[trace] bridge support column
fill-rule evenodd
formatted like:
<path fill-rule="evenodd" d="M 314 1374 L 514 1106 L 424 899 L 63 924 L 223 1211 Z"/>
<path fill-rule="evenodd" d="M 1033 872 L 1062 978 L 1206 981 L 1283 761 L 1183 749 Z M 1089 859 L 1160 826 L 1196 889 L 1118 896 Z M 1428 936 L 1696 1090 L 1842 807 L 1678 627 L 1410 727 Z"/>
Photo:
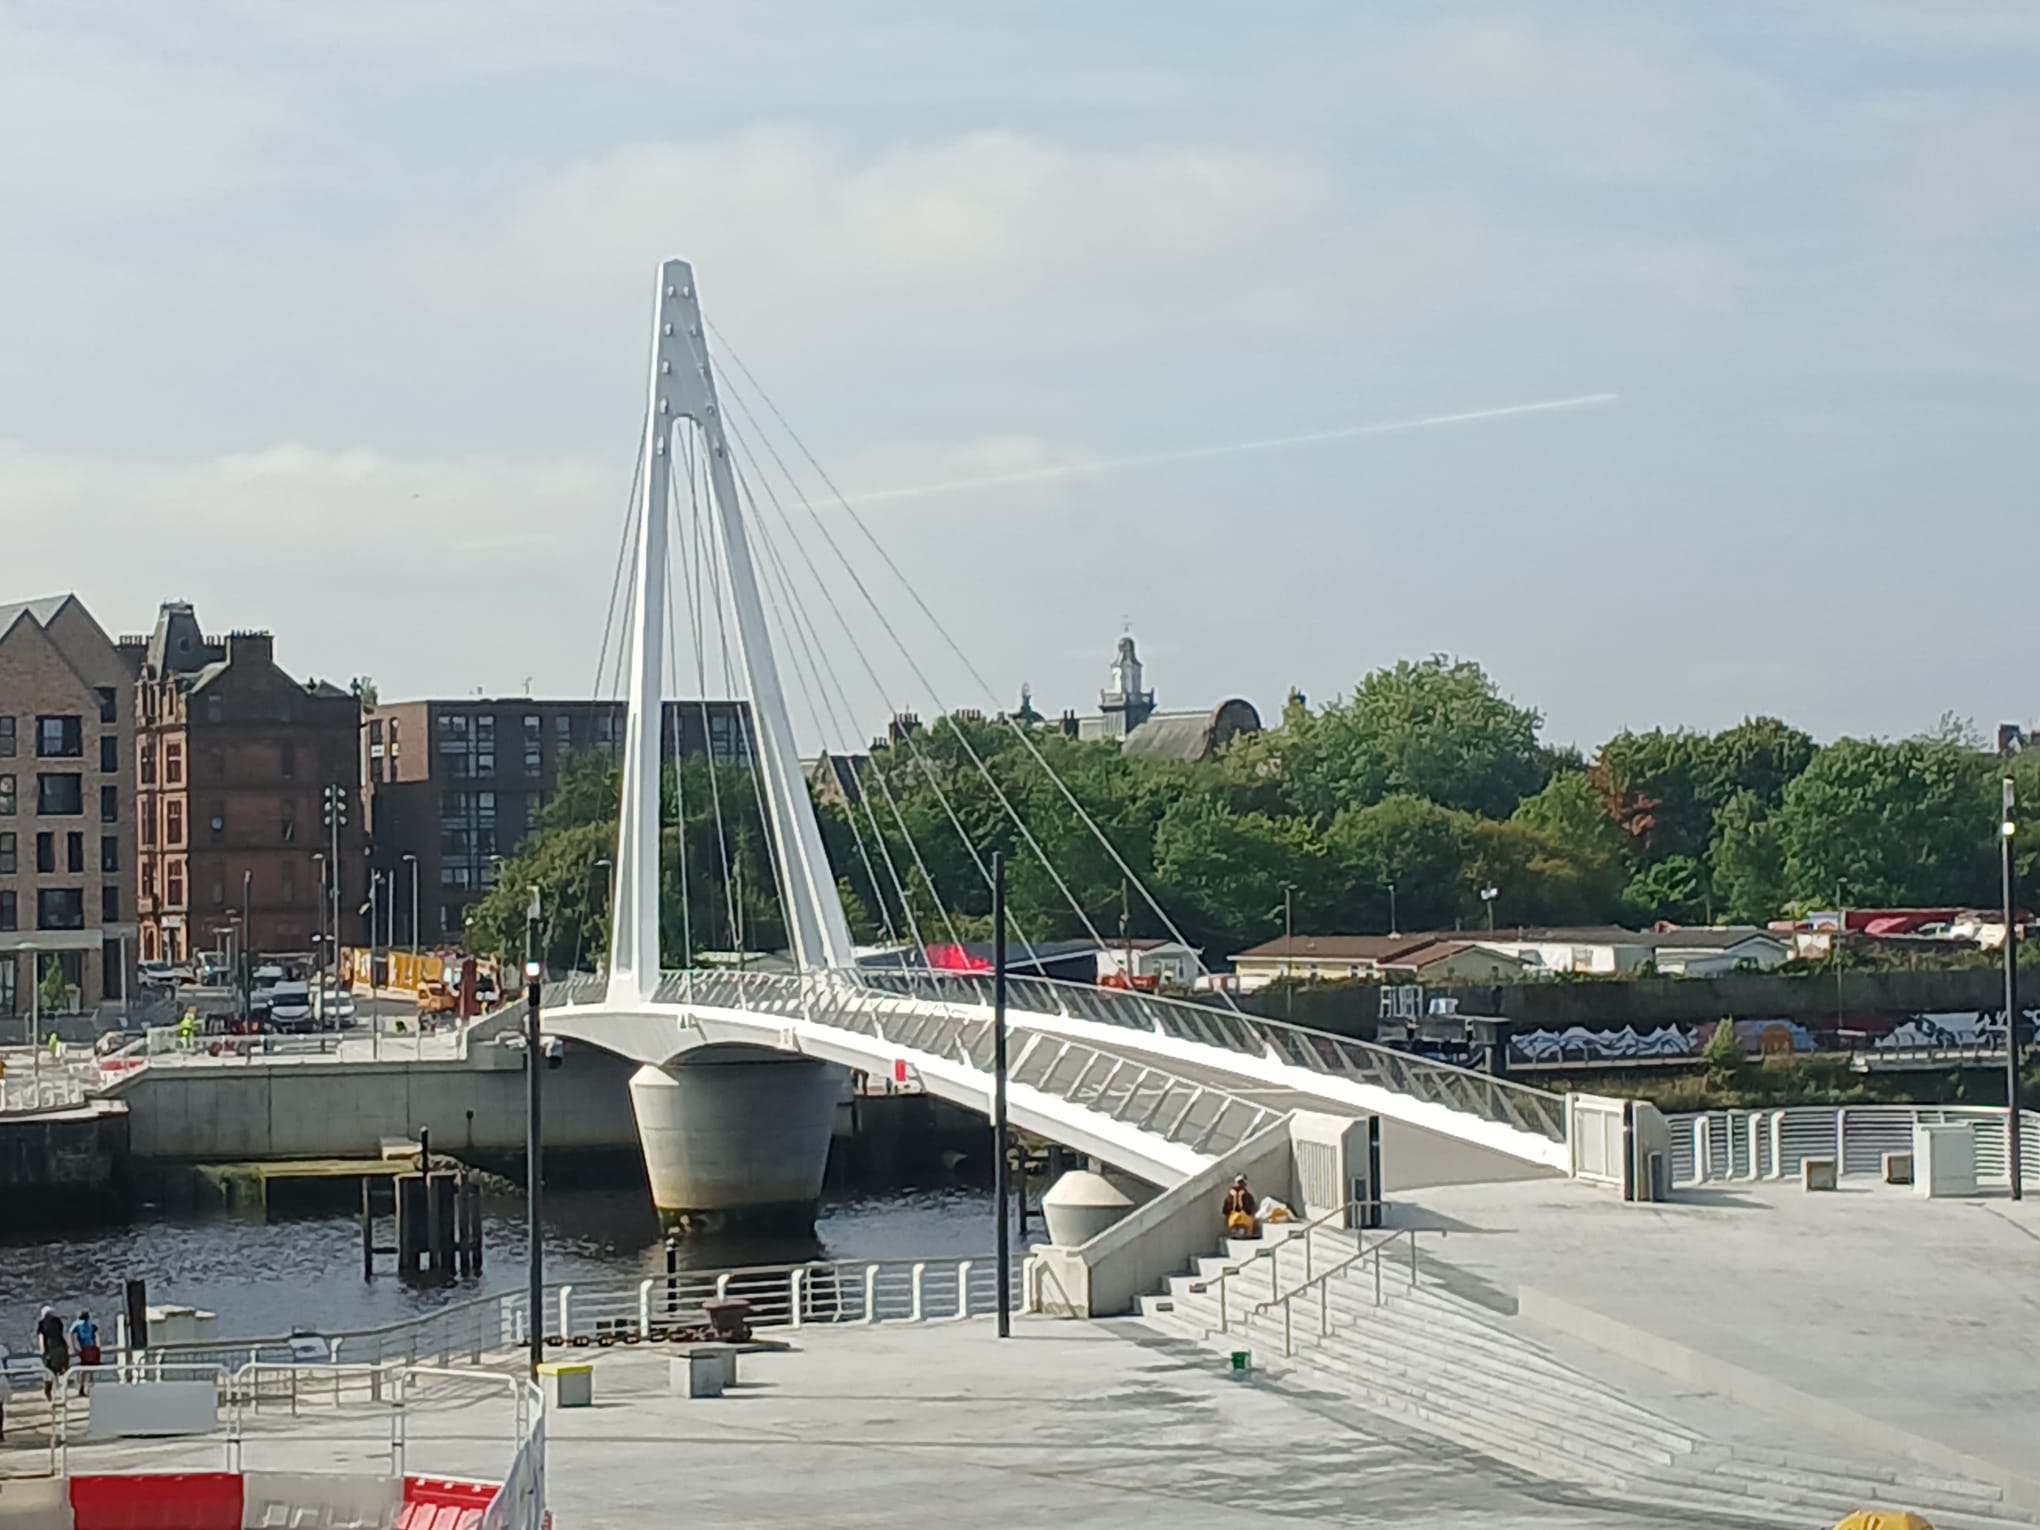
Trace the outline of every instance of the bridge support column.
<path fill-rule="evenodd" d="M 664 1222 L 686 1229 L 710 1230 L 733 1224 L 773 1223 L 811 1228 L 816 1213 L 832 1136 L 841 1070 L 814 1059 L 749 1048 L 725 1057 L 719 1048 L 664 1067 L 644 1066 L 631 1078 L 630 1093 L 654 1203 Z"/>

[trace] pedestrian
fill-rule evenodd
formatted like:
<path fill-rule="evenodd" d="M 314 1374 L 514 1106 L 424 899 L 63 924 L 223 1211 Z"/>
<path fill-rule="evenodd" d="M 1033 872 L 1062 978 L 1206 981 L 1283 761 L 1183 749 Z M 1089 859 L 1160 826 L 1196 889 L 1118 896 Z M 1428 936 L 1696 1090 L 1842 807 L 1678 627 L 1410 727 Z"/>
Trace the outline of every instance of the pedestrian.
<path fill-rule="evenodd" d="M 101 1364 L 101 1351 L 97 1326 L 91 1319 L 88 1311 L 80 1310 L 77 1319 L 70 1325 L 70 1338 L 79 1366 L 87 1371 Z M 89 1387 L 89 1375 L 84 1380 Z"/>
<path fill-rule="evenodd" d="M 49 1305 L 41 1308 L 35 1328 L 35 1337 L 47 1375 L 44 1385 L 46 1399 L 53 1399 L 57 1381 L 68 1371 L 70 1361 L 68 1339 L 63 1322 Z"/>

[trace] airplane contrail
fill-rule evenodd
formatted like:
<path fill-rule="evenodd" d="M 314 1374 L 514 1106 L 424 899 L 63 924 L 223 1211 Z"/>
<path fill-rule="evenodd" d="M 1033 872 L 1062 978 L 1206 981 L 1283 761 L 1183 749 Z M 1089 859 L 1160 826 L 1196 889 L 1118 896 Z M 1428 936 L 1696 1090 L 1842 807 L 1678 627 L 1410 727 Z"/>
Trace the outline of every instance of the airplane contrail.
<path fill-rule="evenodd" d="M 864 504 L 1098 474 L 1132 468 L 1180 463 L 1472 423 L 1517 416 L 1587 408 L 1619 402 L 1620 393 L 1604 392 L 1398 420 L 1346 426 L 1301 434 L 1044 467 L 850 495 L 851 503 Z"/>

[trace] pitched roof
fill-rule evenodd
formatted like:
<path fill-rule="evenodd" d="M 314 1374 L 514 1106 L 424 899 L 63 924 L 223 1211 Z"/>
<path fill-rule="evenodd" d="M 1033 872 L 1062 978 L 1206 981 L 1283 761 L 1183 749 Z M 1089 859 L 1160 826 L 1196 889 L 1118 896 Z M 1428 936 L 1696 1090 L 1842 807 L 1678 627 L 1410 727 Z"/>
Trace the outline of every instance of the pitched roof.
<path fill-rule="evenodd" d="M 22 602 L 0 603 L 0 634 L 4 634 L 25 613 L 41 627 L 47 627 L 64 606 L 75 599 L 74 595 L 66 593 Z"/>
<path fill-rule="evenodd" d="M 1709 950 L 1723 950 L 1752 939 L 1761 939 L 1781 946 L 1790 944 L 1789 939 L 1763 928 L 1752 926 L 1678 926 L 1649 935 L 1648 940 L 1657 947 Z"/>
<path fill-rule="evenodd" d="M 1432 934 L 1410 935 L 1349 935 L 1280 937 L 1236 954 L 1232 959 L 1347 961 L 1383 963 L 1392 961 L 1436 943 L 1440 937 Z"/>

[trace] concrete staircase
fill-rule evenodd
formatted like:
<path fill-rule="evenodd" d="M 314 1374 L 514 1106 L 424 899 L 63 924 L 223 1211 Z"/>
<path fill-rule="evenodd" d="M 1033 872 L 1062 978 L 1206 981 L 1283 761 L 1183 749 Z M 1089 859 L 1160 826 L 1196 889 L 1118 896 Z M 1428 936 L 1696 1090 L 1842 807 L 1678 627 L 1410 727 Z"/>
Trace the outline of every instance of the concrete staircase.
<path fill-rule="evenodd" d="M 1717 1442 L 1553 1353 L 1510 1321 L 1426 1278 L 1411 1285 L 1406 1244 L 1395 1245 L 1380 1269 L 1379 1302 L 1372 1258 L 1295 1295 L 1290 1304 L 1290 1357 L 1285 1358 L 1282 1308 L 1252 1311 L 1275 1291 L 1296 1292 L 1305 1282 L 1301 1236 L 1310 1236 L 1312 1269 L 1323 1272 L 1354 1252 L 1353 1233 L 1321 1232 L 1293 1235 L 1276 1257 L 1273 1285 L 1268 1258 L 1257 1260 L 1226 1282 L 1224 1332 L 1216 1278 L 1268 1246 L 1233 1240 L 1221 1256 L 1199 1259 L 1196 1273 L 1171 1277 L 1166 1293 L 1143 1298 L 1141 1316 L 1150 1326 L 1222 1352 L 1250 1350 L 1255 1367 L 1277 1373 L 1292 1368 L 1349 1395 L 1367 1409 L 1470 1448 L 1539 1478 L 1571 1484 L 1596 1495 L 1749 1525 L 1823 1526 L 1861 1508 L 1912 1509 L 1943 1530 L 2030 1530 L 2040 1519 L 2007 1501 L 1997 1485 L 1943 1475 L 1924 1465 L 1839 1460 L 1792 1449 Z"/>

